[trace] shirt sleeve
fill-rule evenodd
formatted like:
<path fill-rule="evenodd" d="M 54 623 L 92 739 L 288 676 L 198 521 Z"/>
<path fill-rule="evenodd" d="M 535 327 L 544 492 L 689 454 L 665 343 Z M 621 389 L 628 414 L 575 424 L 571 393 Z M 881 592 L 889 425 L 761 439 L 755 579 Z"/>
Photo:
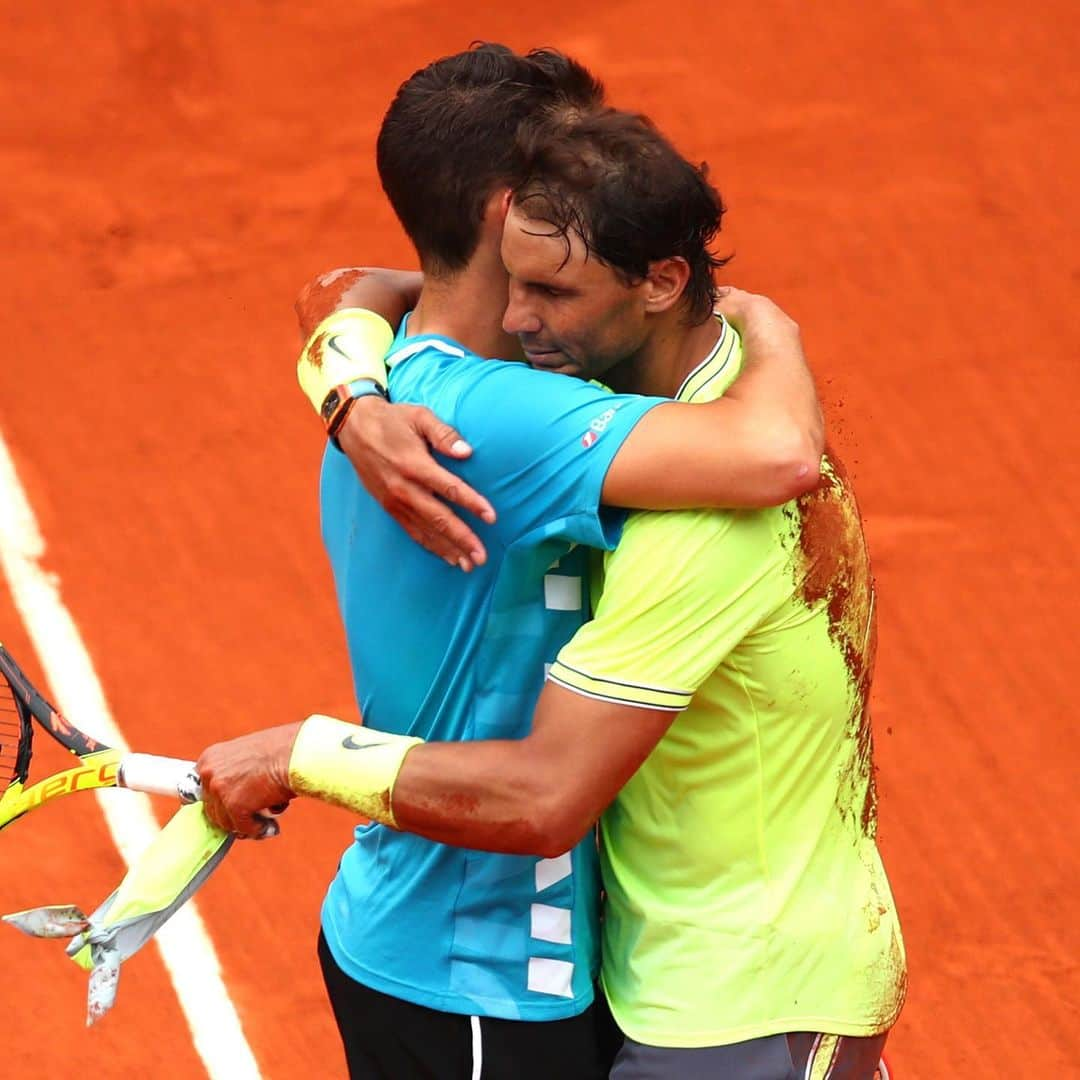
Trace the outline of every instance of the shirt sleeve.
<path fill-rule="evenodd" d="M 468 382 L 458 394 L 452 423 L 473 446 L 473 456 L 461 467 L 462 478 L 490 499 L 498 514 L 496 528 L 507 545 L 525 536 L 558 536 L 591 546 L 609 549 L 617 542 L 626 512 L 601 509 L 601 494 L 606 473 L 626 437 L 644 414 L 667 399 L 613 394 L 600 386 L 563 375 L 535 371 L 522 364 L 486 360 L 468 373 Z"/>
<path fill-rule="evenodd" d="M 553 681 L 585 695 L 634 706 L 675 711 L 685 709 L 700 686 L 739 642 L 769 617 L 790 593 L 790 577 L 783 548 L 776 540 L 776 511 L 682 511 L 632 513 L 617 548 L 605 558 L 605 579 L 594 619 L 583 626 L 560 652 L 549 676 Z"/>

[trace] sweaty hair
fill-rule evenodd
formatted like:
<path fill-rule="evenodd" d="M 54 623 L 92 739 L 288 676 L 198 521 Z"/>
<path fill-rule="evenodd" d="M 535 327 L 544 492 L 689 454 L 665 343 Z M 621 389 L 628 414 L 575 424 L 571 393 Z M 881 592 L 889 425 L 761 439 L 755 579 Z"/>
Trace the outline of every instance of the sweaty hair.
<path fill-rule="evenodd" d="M 536 49 L 523 56 L 500 44 L 480 43 L 467 51 L 440 59 L 415 73 L 400 87 L 383 120 L 377 142 L 377 166 L 384 191 L 418 253 L 424 272 L 442 277 L 464 267 L 477 248 L 484 208 L 493 192 L 511 183 L 519 124 L 545 109 L 597 107 L 603 100 L 603 85 L 583 66 L 553 49 Z"/>
<path fill-rule="evenodd" d="M 707 165 L 695 167 L 683 158 L 645 116 L 609 109 L 554 111 L 523 127 L 519 139 L 519 172 L 514 185 L 514 204 L 530 219 L 548 226 L 543 234 L 563 237 L 569 258 L 570 233 L 578 234 L 590 254 L 609 266 L 628 285 L 645 279 L 651 262 L 679 255 L 689 264 L 690 276 L 682 298 L 690 323 L 703 323 L 711 314 L 715 299 L 714 270 L 727 262 L 710 251 L 725 210 L 718 192 L 707 182 Z"/>

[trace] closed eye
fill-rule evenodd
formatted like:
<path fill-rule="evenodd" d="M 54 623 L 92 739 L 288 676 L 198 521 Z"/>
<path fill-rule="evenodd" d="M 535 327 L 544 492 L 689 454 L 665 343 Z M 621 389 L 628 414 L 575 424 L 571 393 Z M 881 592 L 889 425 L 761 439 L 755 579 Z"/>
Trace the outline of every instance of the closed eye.
<path fill-rule="evenodd" d="M 559 298 L 569 295 L 565 290 L 552 286 L 540 283 L 533 283 L 529 286 L 533 291 L 548 298 Z"/>

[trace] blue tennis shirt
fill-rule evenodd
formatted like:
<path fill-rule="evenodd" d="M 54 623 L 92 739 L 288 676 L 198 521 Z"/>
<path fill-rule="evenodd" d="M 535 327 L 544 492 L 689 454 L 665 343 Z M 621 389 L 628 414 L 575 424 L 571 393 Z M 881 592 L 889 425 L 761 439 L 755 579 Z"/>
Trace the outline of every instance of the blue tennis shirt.
<path fill-rule="evenodd" d="M 624 514 L 600 507 L 601 488 L 610 463 L 635 422 L 663 399 L 616 395 L 577 379 L 532 370 L 524 364 L 481 359 L 445 337 L 399 335 L 390 356 L 390 392 L 394 401 L 424 405 L 456 428 L 475 450 L 467 462 L 442 462 L 490 499 L 498 515 L 494 526 L 469 519 L 488 550 L 488 563 L 466 575 L 416 545 L 363 489 L 346 457 L 331 446 L 324 457 L 321 486 L 322 528 L 346 633 L 357 697 L 366 725 L 431 741 L 520 738 L 527 733 L 547 668 L 588 615 L 587 547 L 611 549 L 619 537 Z M 595 841 L 591 834 L 569 853 L 550 859 L 464 850 L 374 824 L 358 827 L 325 899 L 321 923 L 334 959 L 351 978 L 376 990 L 442 1011 L 528 1020 L 553 1020 L 579 1013 L 591 1002 L 598 965 L 598 873 Z"/>

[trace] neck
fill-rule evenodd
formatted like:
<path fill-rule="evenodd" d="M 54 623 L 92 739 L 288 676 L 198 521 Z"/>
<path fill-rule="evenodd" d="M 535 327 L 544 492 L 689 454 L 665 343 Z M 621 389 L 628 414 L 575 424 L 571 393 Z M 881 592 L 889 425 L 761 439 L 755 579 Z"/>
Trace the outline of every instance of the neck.
<path fill-rule="evenodd" d="M 517 337 L 504 333 L 501 325 L 508 290 L 506 273 L 497 254 L 481 250 L 476 253 L 465 268 L 447 277 L 426 276 L 420 298 L 409 321 L 408 332 L 410 336 L 418 334 L 438 334 L 450 338 L 481 357 L 516 359 L 522 357 Z"/>
<path fill-rule="evenodd" d="M 711 317 L 700 325 L 689 327 L 682 321 L 681 312 L 671 312 L 666 314 L 636 354 L 608 371 L 604 378 L 611 388 L 620 392 L 666 397 L 674 397 L 687 376 L 712 350 L 720 336 L 720 322 Z"/>

